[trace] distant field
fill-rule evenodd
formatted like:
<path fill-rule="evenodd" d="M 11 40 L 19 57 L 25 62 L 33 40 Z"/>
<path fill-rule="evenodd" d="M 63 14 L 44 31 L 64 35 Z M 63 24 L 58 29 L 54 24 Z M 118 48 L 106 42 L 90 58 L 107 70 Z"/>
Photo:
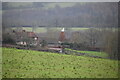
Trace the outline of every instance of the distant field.
<path fill-rule="evenodd" d="M 90 28 L 69 28 L 74 31 L 83 30 L 88 30 Z"/>
<path fill-rule="evenodd" d="M 117 78 L 118 76 L 118 61 L 114 60 L 102 59 L 92 58 L 83 56 L 79 56 L 67 55 L 54 53 L 44 52 L 28 50 L 23 50 L 12 48 L 2 48 L 3 50 L 3 56 L 2 54 L 3 62 L 3 72 L 2 77 L 5 78 Z"/>
<path fill-rule="evenodd" d="M 86 30 L 90 29 L 91 28 L 86 28 L 74 27 L 75 28 L 69 27 L 71 28 L 65 28 L 65 30 L 77 31 Z M 40 33 L 42 33 L 47 32 L 47 28 L 45 27 L 39 27 L 35 29 L 35 32 Z M 51 27 L 48 29 L 55 31 L 61 31 L 63 27 Z M 29 31 L 33 31 L 34 30 L 30 27 L 22 27 L 23 30 Z M 106 30 L 111 30 L 112 29 L 112 31 L 115 31 L 119 29 L 117 28 L 110 28 L 106 28 Z M 105 28 L 92 28 L 94 29 L 98 30 L 97 29 L 101 30 Z M 13 29 L 17 29 L 17 27 L 13 27 L 15 28 L 11 28 Z"/>
<path fill-rule="evenodd" d="M 35 32 L 39 33 L 43 33 L 47 31 L 47 28 L 41 27 L 38 28 L 37 29 L 36 27 Z M 88 30 L 90 28 L 81 28 L 75 27 L 77 28 L 69 28 L 69 30 L 75 31 L 84 30 Z M 63 28 L 52 27 L 48 29 L 56 31 L 61 31 L 62 29 Z M 32 28 L 30 27 L 22 27 L 22 29 L 28 31 L 32 31 Z M 18 29 L 15 27 L 13 28 L 11 29 Z"/>
<path fill-rule="evenodd" d="M 86 51 L 74 50 L 67 48 L 64 49 L 68 50 L 73 51 L 81 53 L 86 53 L 86 55 L 92 56 L 96 56 L 106 58 L 108 57 L 108 54 L 104 52 L 91 51 Z"/>
<path fill-rule="evenodd" d="M 46 32 L 46 28 L 36 28 L 35 30 L 37 33 L 41 33 Z M 29 31 L 33 31 L 33 29 L 30 27 L 22 27 L 23 30 Z M 14 27 L 14 28 L 11 29 L 18 29 Z"/>

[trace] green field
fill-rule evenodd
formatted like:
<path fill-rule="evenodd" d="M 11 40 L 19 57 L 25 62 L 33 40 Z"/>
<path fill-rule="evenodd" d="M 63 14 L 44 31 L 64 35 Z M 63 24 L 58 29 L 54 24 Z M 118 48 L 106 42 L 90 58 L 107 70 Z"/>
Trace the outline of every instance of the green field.
<path fill-rule="evenodd" d="M 65 50 L 74 51 L 80 53 L 84 53 L 89 56 L 96 56 L 106 58 L 109 56 L 107 53 L 103 52 L 91 51 L 87 51 L 75 50 L 67 48 L 65 48 Z"/>
<path fill-rule="evenodd" d="M 69 28 L 65 28 L 65 30 L 69 30 L 68 29 L 72 31 L 78 31 L 89 30 L 91 28 L 87 28 L 75 27 L 71 27 Z M 38 33 L 42 33 L 47 32 L 47 27 L 39 27 L 35 29 L 35 32 Z M 61 31 L 63 27 L 50 27 L 49 29 L 53 31 Z M 28 31 L 33 31 L 33 28 L 31 27 L 21 27 L 21 29 Z M 110 28 L 106 28 L 106 30 L 111 30 L 112 29 L 112 31 L 114 31 L 118 30 L 118 28 Z M 98 30 L 103 30 L 105 28 L 92 28 Z M 15 28 L 11 28 L 13 29 L 17 29 L 17 27 L 13 27 Z M 120 29 L 119 29 L 119 30 L 120 30 Z"/>
<path fill-rule="evenodd" d="M 37 33 L 42 33 L 47 32 L 47 28 L 43 27 L 38 27 L 40 28 L 36 28 L 35 31 Z M 75 27 L 77 28 L 69 28 L 69 30 L 76 31 L 84 30 L 88 30 L 90 28 L 81 28 Z M 61 31 L 62 29 L 62 27 L 52 27 L 48 29 L 51 29 L 49 30 L 56 31 Z M 28 31 L 32 31 L 32 27 L 22 27 L 22 29 Z M 13 29 L 17 29 L 17 27 L 13 27 L 15 28 L 11 28 Z"/>
<path fill-rule="evenodd" d="M 45 52 L 36 51 L 28 50 L 23 50 L 12 48 L 2 48 L 3 52 L 2 56 L 3 60 L 3 68 L 2 77 L 5 78 L 117 78 L 118 76 L 118 61 L 114 60 L 104 59 L 90 58 L 92 57 L 79 56 L 69 55 L 53 53 Z"/>

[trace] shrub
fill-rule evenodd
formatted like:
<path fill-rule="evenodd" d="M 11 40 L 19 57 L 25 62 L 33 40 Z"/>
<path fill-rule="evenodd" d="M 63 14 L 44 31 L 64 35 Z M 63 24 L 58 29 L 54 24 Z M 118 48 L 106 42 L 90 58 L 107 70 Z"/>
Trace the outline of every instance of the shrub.
<path fill-rule="evenodd" d="M 3 34 L 3 39 L 2 43 L 5 44 L 15 44 L 15 40 L 12 38 L 10 34 Z"/>

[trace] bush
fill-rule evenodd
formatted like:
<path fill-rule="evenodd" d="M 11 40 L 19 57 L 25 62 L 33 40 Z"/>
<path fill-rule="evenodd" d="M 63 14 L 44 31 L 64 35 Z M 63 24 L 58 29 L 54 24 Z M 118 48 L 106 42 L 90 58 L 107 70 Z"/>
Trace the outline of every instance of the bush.
<path fill-rule="evenodd" d="M 69 48 L 79 50 L 88 50 L 88 48 L 85 44 L 81 43 L 64 43 L 61 45 L 69 45 Z"/>
<path fill-rule="evenodd" d="M 15 40 L 8 34 L 3 34 L 3 39 L 2 43 L 5 44 L 15 44 Z"/>
<path fill-rule="evenodd" d="M 45 47 L 47 45 L 47 41 L 43 40 L 42 39 L 41 46 L 41 47 Z"/>
<path fill-rule="evenodd" d="M 118 37 L 117 32 L 109 32 L 109 36 L 108 34 L 106 37 L 105 50 L 104 51 L 109 54 L 109 58 L 112 59 L 118 59 Z"/>

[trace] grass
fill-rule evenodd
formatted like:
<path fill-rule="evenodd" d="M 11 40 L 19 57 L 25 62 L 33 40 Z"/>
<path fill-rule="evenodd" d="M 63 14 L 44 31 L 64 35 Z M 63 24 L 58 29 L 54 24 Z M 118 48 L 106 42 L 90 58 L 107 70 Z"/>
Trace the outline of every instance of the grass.
<path fill-rule="evenodd" d="M 28 50 L 23 50 L 12 48 L 2 48 L 3 52 L 3 72 L 2 77 L 5 78 L 117 78 L 118 76 L 118 61 L 114 60 L 100 59 L 92 58 L 83 56 L 79 56 L 67 55 L 54 53 L 44 52 Z"/>
<path fill-rule="evenodd" d="M 47 32 L 46 28 L 38 28 L 37 27 L 36 32 L 41 33 Z"/>
<path fill-rule="evenodd" d="M 47 31 L 46 28 L 42 28 L 44 27 L 40 28 L 36 28 L 35 31 L 35 32 L 40 33 L 46 32 Z M 22 27 L 22 29 L 28 31 L 32 31 L 32 28 L 30 27 Z M 14 29 L 18 29 L 16 28 L 11 28 Z"/>
<path fill-rule="evenodd" d="M 47 4 L 45 8 L 44 6 L 45 9 L 54 8 L 55 8 L 56 5 L 58 5 L 62 8 L 74 6 L 76 4 L 74 3 L 66 3 L 68 4 L 64 3 L 49 3 L 51 4 Z"/>
<path fill-rule="evenodd" d="M 38 33 L 42 33 L 47 32 L 47 28 L 43 27 L 39 27 L 35 29 L 35 32 Z M 74 31 L 83 31 L 91 29 L 89 28 L 85 28 L 73 27 L 75 28 L 70 27 L 69 30 Z M 50 27 L 50 30 L 55 31 L 61 31 L 63 27 Z M 32 31 L 32 27 L 22 27 L 22 29 L 28 31 Z M 112 30 L 114 31 L 118 29 L 119 28 L 113 28 Z M 13 29 L 17 29 L 17 27 L 13 27 L 15 28 L 11 28 Z M 99 28 L 94 28 L 94 29 L 98 30 L 96 29 L 100 30 Z M 105 28 L 101 28 L 101 30 L 104 29 Z M 65 29 L 67 28 L 64 29 L 67 30 L 69 28 Z M 107 29 L 110 30 L 110 28 Z"/>
<path fill-rule="evenodd" d="M 36 33 L 42 33 L 47 32 L 47 28 L 41 27 L 37 28 L 35 30 Z M 90 28 L 79 28 L 75 27 L 77 28 L 69 28 L 70 30 L 75 31 L 84 30 L 88 30 Z M 50 30 L 57 31 L 61 31 L 62 27 L 57 28 L 59 27 L 51 27 Z M 22 29 L 28 31 L 32 31 L 32 28 L 30 27 L 22 27 Z M 15 27 L 13 28 L 11 29 L 18 29 Z"/>
<path fill-rule="evenodd" d="M 30 31 L 32 31 L 32 28 L 28 27 L 23 27 L 23 30 Z"/>
<path fill-rule="evenodd" d="M 88 30 L 90 28 L 79 28 L 75 27 L 77 28 L 69 28 L 73 31 L 77 31 L 84 30 Z"/>
<path fill-rule="evenodd" d="M 67 48 L 64 49 L 68 50 L 73 51 L 81 53 L 85 53 L 90 56 L 96 56 L 106 58 L 108 57 L 108 54 L 104 52 L 91 51 L 87 51 L 75 50 Z"/>

